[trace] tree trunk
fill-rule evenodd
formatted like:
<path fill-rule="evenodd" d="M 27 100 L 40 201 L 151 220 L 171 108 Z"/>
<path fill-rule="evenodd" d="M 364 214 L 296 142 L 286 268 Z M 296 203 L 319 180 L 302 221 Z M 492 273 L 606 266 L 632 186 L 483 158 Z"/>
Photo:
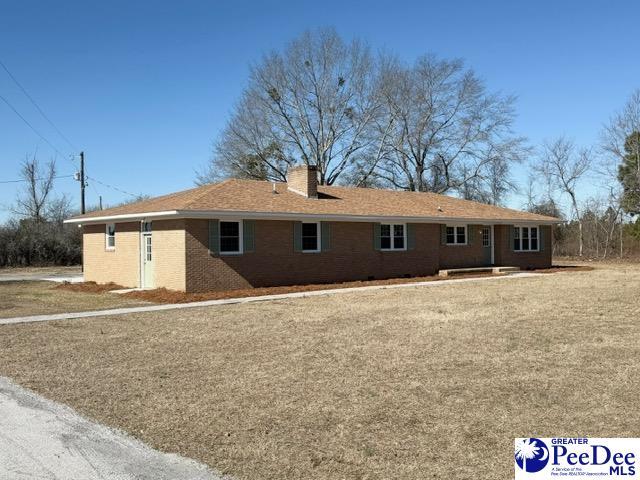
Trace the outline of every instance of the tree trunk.
<path fill-rule="evenodd" d="M 579 256 L 582 257 L 583 255 L 583 225 L 582 220 L 578 220 L 579 228 Z"/>
<path fill-rule="evenodd" d="M 624 233 L 623 226 L 623 218 L 621 214 L 620 229 L 620 258 L 624 257 L 623 256 L 623 231 Z"/>

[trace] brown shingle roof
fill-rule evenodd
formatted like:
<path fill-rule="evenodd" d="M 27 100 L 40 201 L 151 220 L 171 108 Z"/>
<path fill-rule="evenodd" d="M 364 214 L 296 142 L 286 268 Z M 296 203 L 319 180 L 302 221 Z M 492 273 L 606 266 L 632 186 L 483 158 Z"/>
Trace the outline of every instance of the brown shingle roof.
<path fill-rule="evenodd" d="M 272 192 L 272 182 L 232 179 L 220 183 L 208 185 L 127 205 L 89 213 L 72 218 L 72 222 L 115 216 L 148 214 L 154 212 L 177 211 L 184 216 L 198 212 L 247 212 L 270 215 L 279 214 L 287 215 L 350 216 L 404 218 L 425 218 L 435 220 L 474 220 L 555 223 L 560 221 L 556 218 L 499 207 L 432 193 L 397 191 L 377 189 L 324 186 L 318 186 L 318 199 L 310 199 L 289 191 L 285 183 L 276 183 L 277 195 Z"/>

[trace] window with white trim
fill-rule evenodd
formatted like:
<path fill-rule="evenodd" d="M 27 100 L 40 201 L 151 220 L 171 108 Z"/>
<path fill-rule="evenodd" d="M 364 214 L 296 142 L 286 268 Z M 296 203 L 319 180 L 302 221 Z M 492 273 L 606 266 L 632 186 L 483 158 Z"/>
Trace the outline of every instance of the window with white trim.
<path fill-rule="evenodd" d="M 380 246 L 381 250 L 386 250 L 390 251 L 397 250 L 406 250 L 406 228 L 405 224 L 380 224 Z"/>
<path fill-rule="evenodd" d="M 105 246 L 107 250 L 115 250 L 115 235 L 116 229 L 114 223 L 109 223 L 111 224 L 106 224 L 105 231 Z"/>
<path fill-rule="evenodd" d="M 521 252 L 532 251 L 539 251 L 539 228 L 536 226 L 531 227 L 521 226 L 515 226 L 513 235 L 514 243 L 513 247 L 515 251 Z"/>
<path fill-rule="evenodd" d="M 491 238 L 490 227 L 483 227 L 481 232 L 482 234 L 482 243 L 483 247 L 487 247 L 491 246 Z"/>
<path fill-rule="evenodd" d="M 467 245 L 467 226 L 452 226 L 446 225 L 446 245 Z"/>
<path fill-rule="evenodd" d="M 233 254 L 242 253 L 242 225 L 240 221 L 219 221 L 219 248 L 221 254 Z"/>
<path fill-rule="evenodd" d="M 302 252 L 320 252 L 320 226 L 319 222 L 302 222 Z"/>

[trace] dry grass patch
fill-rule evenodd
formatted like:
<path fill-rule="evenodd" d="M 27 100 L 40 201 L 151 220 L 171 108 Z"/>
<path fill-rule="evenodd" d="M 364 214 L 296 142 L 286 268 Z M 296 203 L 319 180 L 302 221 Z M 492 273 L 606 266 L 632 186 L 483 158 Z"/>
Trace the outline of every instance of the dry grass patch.
<path fill-rule="evenodd" d="M 63 286 L 51 282 L 35 281 L 21 281 L 17 282 L 0 282 L 0 318 L 82 311 L 94 310 L 139 305 L 145 303 L 139 300 L 123 298 L 115 294 L 105 293 L 100 287 L 91 293 L 85 292 L 67 291 L 73 285 Z"/>
<path fill-rule="evenodd" d="M 49 397 L 67 403 L 99 421 L 122 428 L 158 448 L 196 458 L 241 479 L 501 479 L 513 477 L 513 438 L 520 436 L 634 436 L 640 419 L 640 307 L 637 294 L 640 271 L 632 267 L 505 280 L 379 291 L 102 318 L 0 327 L 0 373 Z"/>
<path fill-rule="evenodd" d="M 26 267 L 4 267 L 0 268 L 0 277 L 4 275 L 31 274 L 45 274 L 49 275 L 58 274 L 76 274 L 81 275 L 82 271 L 81 266 L 77 265 L 75 266 L 52 266 L 38 267 L 34 266 Z"/>

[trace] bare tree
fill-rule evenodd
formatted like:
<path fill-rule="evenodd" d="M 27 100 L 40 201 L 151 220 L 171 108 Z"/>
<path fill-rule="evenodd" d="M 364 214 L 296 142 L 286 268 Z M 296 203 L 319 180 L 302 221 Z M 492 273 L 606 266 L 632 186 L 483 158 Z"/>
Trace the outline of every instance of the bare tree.
<path fill-rule="evenodd" d="M 514 97 L 487 92 L 483 82 L 459 60 L 441 60 L 433 56 L 423 56 L 409 67 L 394 59 L 387 59 L 382 68 L 381 81 L 385 114 L 394 121 L 391 135 L 386 142 L 386 156 L 378 170 L 378 175 L 394 188 L 442 193 L 453 191 L 469 196 L 498 203 L 506 192 L 515 187 L 508 174 L 510 164 L 522 160 L 525 151 L 524 139 L 514 136 L 511 128 L 514 118 Z"/>
<path fill-rule="evenodd" d="M 42 167 L 34 154 L 33 158 L 26 157 L 22 164 L 20 175 L 26 185 L 24 189 L 17 197 L 13 212 L 19 216 L 32 219 L 39 223 L 45 220 L 50 206 L 49 202 L 56 173 L 56 167 L 54 159 Z"/>
<path fill-rule="evenodd" d="M 360 42 L 345 43 L 331 28 L 314 32 L 306 32 L 289 44 L 283 53 L 274 52 L 264 58 L 261 63 L 252 68 L 249 83 L 214 149 L 212 161 L 205 170 L 198 175 L 198 183 L 205 183 L 226 176 L 286 181 L 287 169 L 292 165 L 301 163 L 317 165 L 320 184 L 332 184 L 349 174 L 353 182 L 365 182 L 367 178 L 353 178 L 359 175 L 365 177 L 372 173 L 371 164 L 379 154 L 381 138 L 373 132 L 381 108 L 377 92 L 376 66 L 368 48 Z"/>
<path fill-rule="evenodd" d="M 635 132 L 640 132 L 640 89 L 636 89 L 632 94 L 627 101 L 622 110 L 613 115 L 608 124 L 605 125 L 601 134 L 601 149 L 611 155 L 605 158 L 606 163 L 604 167 L 609 167 L 617 174 L 618 166 L 624 161 L 625 157 L 628 153 L 625 147 L 628 138 Z M 637 149 L 636 154 L 640 160 L 640 149 Z"/>
<path fill-rule="evenodd" d="M 545 142 L 542 153 L 533 166 L 534 170 L 545 178 L 550 188 L 556 189 L 563 195 L 569 198 L 573 215 L 579 226 L 579 255 L 583 256 L 584 240 L 583 223 L 576 191 L 578 184 L 591 169 L 592 161 L 592 156 L 590 151 L 586 149 L 577 149 L 573 142 L 563 137 L 551 141 Z"/>
<path fill-rule="evenodd" d="M 622 109 L 612 116 L 601 132 L 600 149 L 603 154 L 598 168 L 598 172 L 604 180 L 606 186 L 611 192 L 611 197 L 618 200 L 620 206 L 625 205 L 625 209 L 620 208 L 620 216 L 624 218 L 624 210 L 633 211 L 640 208 L 637 204 L 640 193 L 637 189 L 640 184 L 640 135 L 640 89 L 636 89 L 631 95 Z M 636 191 L 624 191 L 623 184 L 635 187 Z"/>

